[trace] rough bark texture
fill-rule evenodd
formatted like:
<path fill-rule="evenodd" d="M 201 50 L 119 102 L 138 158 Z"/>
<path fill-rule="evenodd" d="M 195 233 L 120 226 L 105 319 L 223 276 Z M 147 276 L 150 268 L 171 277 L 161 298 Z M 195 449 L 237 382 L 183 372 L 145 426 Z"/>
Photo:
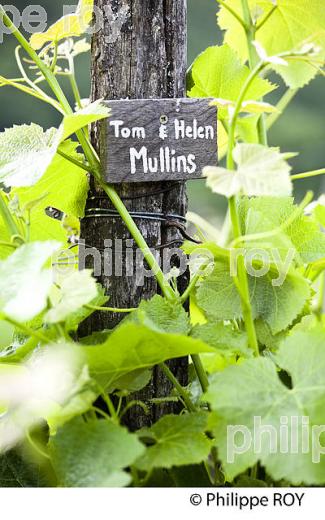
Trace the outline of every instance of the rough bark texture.
<path fill-rule="evenodd" d="M 104 15 L 104 28 L 94 35 L 92 49 L 92 99 L 119 99 L 170 98 L 185 97 L 186 59 L 186 0 L 95 0 L 95 4 Z M 129 210 L 185 215 L 187 207 L 186 189 L 184 183 L 179 183 L 170 190 L 159 194 L 156 192 L 167 187 L 166 182 L 115 186 Z M 143 286 L 137 286 L 135 276 L 112 276 L 108 278 L 103 275 L 98 278 L 111 297 L 108 305 L 123 308 L 137 306 L 142 299 L 148 299 L 158 292 L 157 283 L 153 277 L 146 279 Z M 90 245 L 102 250 L 105 239 L 122 239 L 123 248 L 130 243 L 130 235 L 120 218 L 99 218 L 85 219 L 82 223 L 81 238 Z M 177 229 L 165 227 L 161 222 L 137 219 L 136 221 L 149 247 L 155 247 L 181 238 Z M 145 416 L 139 407 L 132 409 L 127 418 L 128 425 L 133 429 L 152 423 L 163 413 L 171 411 L 170 405 L 150 407 L 150 416 Z M 147 402 L 153 397 L 169 395 L 171 388 L 169 383 L 158 369 L 155 369 L 152 381 L 148 387 L 135 397 Z M 120 322 L 121 315 L 101 314 L 94 315 L 84 326 L 81 333 L 85 334 L 105 328 L 112 328 Z M 89 199 L 87 204 L 89 208 L 97 207 L 112 208 L 110 203 L 103 195 L 96 186 L 92 185 Z M 183 359 L 172 362 L 170 366 L 182 385 L 187 383 L 187 361 Z M 92 140 L 100 154 L 97 126 L 93 130 Z M 86 264 L 92 268 L 90 257 Z M 186 287 L 186 276 L 185 276 L 182 282 Z"/>

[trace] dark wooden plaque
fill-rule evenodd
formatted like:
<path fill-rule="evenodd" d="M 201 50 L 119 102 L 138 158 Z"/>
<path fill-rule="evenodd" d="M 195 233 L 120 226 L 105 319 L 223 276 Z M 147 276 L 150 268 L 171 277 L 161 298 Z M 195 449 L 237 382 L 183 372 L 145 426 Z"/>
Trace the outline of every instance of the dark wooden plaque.
<path fill-rule="evenodd" d="M 106 181 L 110 183 L 168 181 L 196 179 L 201 178 L 203 167 L 217 164 L 217 111 L 215 106 L 211 106 L 211 99 L 186 99 L 160 99 L 107 101 L 106 103 L 111 109 L 111 115 L 102 126 L 101 141 L 101 157 Z"/>

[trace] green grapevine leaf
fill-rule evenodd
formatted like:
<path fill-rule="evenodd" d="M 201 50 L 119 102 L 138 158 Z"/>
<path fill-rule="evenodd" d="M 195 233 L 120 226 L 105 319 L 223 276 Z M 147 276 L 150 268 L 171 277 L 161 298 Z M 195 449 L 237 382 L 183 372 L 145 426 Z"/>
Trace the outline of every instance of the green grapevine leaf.
<path fill-rule="evenodd" d="M 44 473 L 41 469 L 39 464 L 28 461 L 23 458 L 20 453 L 14 450 L 12 450 L 0 456 L 0 488 L 34 488 L 47 487 L 48 484 Z"/>
<path fill-rule="evenodd" d="M 65 323 L 65 327 L 68 332 L 76 332 L 79 325 L 91 315 L 94 311 L 90 308 L 84 307 L 80 307 L 79 309 L 71 313 L 66 319 Z M 90 302 L 92 306 L 98 306 L 100 307 L 105 305 L 110 298 L 105 294 L 105 290 L 98 283 L 97 288 L 97 296 Z M 99 341 L 98 335 L 108 335 L 108 332 L 102 331 L 102 334 L 98 333 L 94 333 L 90 338 L 94 337 L 96 343 L 102 343 L 102 341 Z M 90 339 L 88 344 L 95 344 Z"/>
<path fill-rule="evenodd" d="M 228 477 L 232 479 L 253 465 L 259 460 L 271 477 L 276 481 L 285 479 L 294 484 L 321 484 L 324 480 L 325 460 L 321 440 L 313 430 L 315 426 L 324 424 L 325 382 L 324 378 L 325 362 L 324 344 L 325 338 L 324 330 L 319 327 L 306 332 L 300 331 L 294 332 L 283 342 L 275 359 L 276 363 L 291 376 L 292 388 L 285 386 L 280 379 L 275 365 L 269 359 L 261 358 L 246 361 L 239 365 L 228 367 L 221 373 L 214 375 L 206 397 L 219 418 L 216 425 L 215 432 L 218 451 Z M 270 445 L 270 435 L 261 435 L 261 445 L 254 450 L 254 417 L 259 419 L 262 425 L 271 426 L 276 432 L 278 440 L 275 449 Z M 253 441 L 241 454 L 235 454 L 230 452 L 233 439 L 228 425 L 241 425 L 242 432 L 236 442 L 243 443 L 243 428 Z M 284 423 L 288 425 L 289 448 L 285 449 L 279 445 L 280 429 Z M 303 451 L 303 437 L 307 435 L 310 449 Z M 308 424 L 302 425 L 307 418 Z"/>
<path fill-rule="evenodd" d="M 250 115 L 248 116 L 239 118 L 237 121 L 237 126 L 236 130 L 238 134 L 238 138 L 241 142 L 252 143 L 258 143 L 259 141 L 258 135 L 257 124 L 259 120 L 259 115 Z"/>
<path fill-rule="evenodd" d="M 0 134 L 0 180 L 6 187 L 19 187 L 33 185 L 42 177 L 50 165 L 56 153 L 59 142 L 57 131 L 53 128 L 45 131 L 39 126 L 33 123 L 29 125 L 14 126 Z"/>
<path fill-rule="evenodd" d="M 61 428 L 55 436 L 51 438 L 49 446 L 51 456 L 51 460 L 61 486 L 68 487 L 120 487 L 127 486 L 132 479 L 123 469 L 128 467 L 134 463 L 136 459 L 144 453 L 145 448 L 134 434 L 128 433 L 126 429 L 111 422 L 104 420 L 91 421 L 86 423 L 80 419 L 75 419 Z"/>
<path fill-rule="evenodd" d="M 46 32 L 33 34 L 30 40 L 31 46 L 36 50 L 41 49 L 46 43 L 51 42 L 56 43 L 64 39 L 82 35 L 88 27 L 92 19 L 93 13 L 93 6 L 94 0 L 79 0 L 79 2 L 75 14 L 69 14 L 64 16 L 51 26 L 49 28 Z"/>
<path fill-rule="evenodd" d="M 12 364 L 19 363 L 29 355 L 38 347 L 39 341 L 35 338 L 30 338 L 24 341 L 19 340 L 15 335 L 12 344 L 5 349 L 0 352 L 0 360 L 1 364 Z"/>
<path fill-rule="evenodd" d="M 208 415 L 203 413 L 197 413 L 178 416 L 172 415 L 166 416 L 161 419 L 149 429 L 140 430 L 139 434 L 140 438 L 146 438 L 150 440 L 150 445 L 143 456 L 137 461 L 136 465 L 139 470 L 150 471 L 156 468 L 171 468 L 175 466 L 181 466 L 199 463 L 208 458 L 211 448 L 211 441 L 206 437 L 205 432 L 207 429 Z M 152 446 L 151 442 L 155 442 Z"/>
<path fill-rule="evenodd" d="M 258 144 L 238 144 L 234 150 L 233 155 L 234 159 L 238 166 L 237 171 L 231 171 L 224 168 L 212 166 L 204 167 L 203 174 L 207 179 L 207 186 L 214 192 L 225 196 L 229 198 L 236 195 L 243 194 L 250 196 L 262 196 L 266 195 L 283 196 L 292 194 L 292 184 L 290 178 L 290 172 L 291 168 L 282 155 L 278 150 L 269 148 Z"/>
<path fill-rule="evenodd" d="M 179 334 L 171 334 L 160 332 L 147 326 L 134 323 L 125 322 L 111 333 L 106 342 L 95 346 L 82 347 L 87 357 L 90 374 L 98 380 L 103 387 L 112 390 L 120 388 L 119 379 L 132 372 L 150 368 L 169 359 L 173 359 L 203 352 L 216 352 L 213 348 L 198 340 Z"/>
<path fill-rule="evenodd" d="M 62 135 L 61 142 L 63 141 L 82 128 L 86 127 L 91 124 L 97 121 L 104 119 L 108 117 L 110 113 L 110 109 L 102 103 L 102 100 L 97 100 L 83 108 L 74 113 L 70 115 L 66 115 L 60 128 Z"/>
<path fill-rule="evenodd" d="M 241 64 L 235 52 L 227 45 L 208 47 L 195 61 L 191 69 L 192 79 L 194 84 L 188 93 L 190 97 L 205 97 L 220 98 L 232 101 L 237 101 L 242 88 L 250 73 L 249 68 Z M 260 99 L 275 88 L 271 83 L 266 80 L 257 77 L 252 83 L 246 94 L 244 101 L 254 101 Z M 221 109 L 218 114 L 221 118 L 227 113 L 226 109 Z"/>
<path fill-rule="evenodd" d="M 269 350 L 274 352 L 278 350 L 280 343 L 285 339 L 288 334 L 288 331 L 282 331 L 276 334 L 272 334 L 272 332 L 269 326 L 266 322 L 261 319 L 257 319 L 255 323 L 255 328 L 258 340 L 261 345 Z"/>
<path fill-rule="evenodd" d="M 55 239 L 65 243 L 67 240 L 67 234 L 61 222 L 50 218 L 45 214 L 45 210 L 48 206 L 60 209 L 64 213 L 73 217 L 80 218 L 83 216 L 88 190 L 88 180 L 86 172 L 82 169 L 68 161 L 56 153 L 51 165 L 41 179 L 33 186 L 26 188 L 20 188 L 13 191 L 18 197 L 22 207 L 38 200 L 38 202 L 32 210 L 31 214 L 30 235 L 32 240 L 42 240 Z M 60 148 L 64 153 L 82 162 L 83 156 L 76 152 L 77 143 L 69 140 L 63 143 Z"/>
<path fill-rule="evenodd" d="M 298 50 L 306 43 L 312 42 L 322 47 L 321 54 L 324 54 L 325 42 L 325 16 L 323 0 L 315 0 L 311 2 L 307 0 L 277 0 L 275 9 L 272 14 L 256 33 L 256 39 L 266 51 L 269 56 L 273 56 L 283 52 Z M 300 60 L 295 60 L 286 59 L 288 66 L 274 66 L 275 70 L 280 74 L 288 86 L 292 88 L 301 88 L 317 75 L 317 67 L 307 62 L 304 56 Z M 240 55 L 243 60 L 248 59 L 248 51 L 245 32 L 239 22 L 230 14 L 228 10 L 222 7 L 219 13 L 218 21 L 222 30 L 226 30 L 225 42 Z M 257 25 L 273 9 L 274 5 L 270 0 L 248 0 L 253 14 L 259 7 L 260 13 L 257 19 Z M 242 16 L 242 7 L 241 0 L 226 0 L 229 6 Z"/>
<path fill-rule="evenodd" d="M 122 392 L 124 396 L 126 392 L 131 393 L 140 391 L 148 385 L 152 377 L 152 369 L 147 369 L 141 370 L 141 369 L 129 373 L 119 378 L 118 383 L 118 387 Z"/>
<path fill-rule="evenodd" d="M 322 227 L 325 227 L 325 205 L 321 204 L 319 204 L 315 209 L 314 214 L 317 221 Z"/>
<path fill-rule="evenodd" d="M 267 322 L 274 334 L 286 329 L 302 311 L 311 294 L 309 283 L 297 272 L 289 273 L 281 285 L 273 284 L 278 275 L 271 271 L 264 276 L 257 277 L 249 275 L 249 285 L 254 319 L 260 318 Z M 230 320 L 243 318 L 240 298 L 234 280 L 230 273 L 229 263 L 223 262 L 216 262 L 214 272 L 201 283 L 196 292 L 196 300 L 198 305 L 205 313 L 210 320 Z"/>
<path fill-rule="evenodd" d="M 199 325 L 193 328 L 191 335 L 193 337 L 202 340 L 207 344 L 215 348 L 217 352 L 226 356 L 240 355 L 241 356 L 251 356 L 251 349 L 248 348 L 248 343 L 247 334 L 244 332 L 236 330 L 230 325 L 226 325 L 223 323 L 208 323 L 203 325 Z"/>
<path fill-rule="evenodd" d="M 80 271 L 76 271 L 65 277 L 63 279 L 60 283 L 60 287 L 56 292 L 51 294 L 51 299 L 52 307 L 46 314 L 44 318 L 44 323 L 57 323 L 64 322 L 72 314 L 84 306 L 91 303 L 98 295 L 98 290 L 96 282 L 92 275 L 92 271 L 88 270 L 84 270 Z"/>
<path fill-rule="evenodd" d="M 16 321 L 23 322 L 29 321 L 39 314 L 46 307 L 48 295 L 53 282 L 53 278 L 52 271 L 43 268 L 45 263 L 60 246 L 59 242 L 50 241 L 46 242 L 36 242 L 23 245 L 10 256 L 6 260 L 0 261 L 0 312 Z"/>
<path fill-rule="evenodd" d="M 157 330 L 158 332 L 162 332 L 187 335 L 190 330 L 190 324 L 188 315 L 181 304 L 177 303 L 172 303 L 157 294 L 151 300 L 147 301 L 143 300 L 140 305 L 137 312 L 132 315 L 132 320 L 138 321 L 148 326 L 153 330 Z"/>
<path fill-rule="evenodd" d="M 283 259 L 292 251 L 294 254 L 294 258 L 299 264 L 312 262 L 320 259 L 325 256 L 325 235 L 321 231 L 319 225 L 313 217 L 304 215 L 300 212 L 296 213 L 296 218 L 290 221 L 297 211 L 297 207 L 294 203 L 293 198 L 287 197 L 270 197 L 269 196 L 250 199 L 242 198 L 240 202 L 239 209 L 241 215 L 243 235 L 250 235 L 261 234 L 261 238 L 257 238 L 245 243 L 245 247 L 250 248 L 267 248 L 278 252 Z M 262 234 L 276 231 L 275 230 L 279 230 L 271 236 L 263 238 Z"/>
<path fill-rule="evenodd" d="M 91 406 L 98 394 L 94 390 L 88 372 L 82 350 L 73 344 L 54 343 L 35 350 L 22 364 L 0 364 L 0 399 L 3 412 L 0 419 L 0 450 L 4 451 L 18 443 L 24 438 L 28 430 L 35 427 L 43 420 L 47 421 L 51 431 L 55 431 L 58 425 L 63 424 L 75 416 L 86 412 Z"/>
<path fill-rule="evenodd" d="M 25 187 L 34 185 L 39 181 L 52 165 L 54 159 L 60 144 L 66 139 L 79 130 L 92 123 L 98 120 L 108 117 L 110 111 L 99 100 L 73 114 L 65 116 L 59 130 L 52 128 L 46 131 L 36 124 L 16 126 L 6 130 L 0 136 L 0 180 L 8 187 Z"/>
<path fill-rule="evenodd" d="M 0 232 L 1 240 L 5 241 L 10 243 L 10 235 L 7 229 L 4 225 L 2 220 L 0 216 Z M 0 245 L 0 260 L 4 259 L 13 252 L 12 248 Z"/>
<path fill-rule="evenodd" d="M 188 83 L 188 95 L 191 97 L 212 97 L 220 100 L 218 114 L 218 147 L 220 157 L 224 156 L 227 150 L 228 140 L 227 132 L 222 123 L 223 119 L 229 120 L 229 102 L 230 104 L 230 109 L 232 104 L 237 101 L 243 86 L 250 72 L 248 68 L 240 63 L 238 56 L 228 45 L 210 47 L 200 54 L 194 63 L 191 70 Z M 256 78 L 247 92 L 244 101 L 242 109 L 257 110 L 256 101 L 276 88 L 276 87 L 266 80 L 260 78 Z M 226 105 L 222 105 L 222 101 L 226 101 Z M 262 105 L 264 111 L 266 107 L 266 104 Z M 249 127 L 255 126 L 254 123 Z"/>
<path fill-rule="evenodd" d="M 74 372 L 74 382 L 66 396 L 63 403 L 57 403 L 52 408 L 51 412 L 45 417 L 48 424 L 51 434 L 56 433 L 57 429 L 74 418 L 87 412 L 92 406 L 98 396 L 99 393 L 89 375 L 87 367 L 84 366 Z"/>

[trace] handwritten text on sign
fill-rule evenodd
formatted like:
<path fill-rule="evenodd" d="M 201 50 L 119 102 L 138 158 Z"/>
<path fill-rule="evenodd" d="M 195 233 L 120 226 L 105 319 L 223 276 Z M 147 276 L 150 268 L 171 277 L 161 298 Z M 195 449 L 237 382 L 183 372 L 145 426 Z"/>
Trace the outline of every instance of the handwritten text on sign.
<path fill-rule="evenodd" d="M 107 105 L 112 109 L 110 118 L 104 123 L 101 136 L 101 150 L 106 180 L 111 183 L 132 182 L 147 182 L 170 180 L 187 180 L 201 177 L 203 167 L 217 164 L 217 117 L 216 108 L 210 105 L 211 99 L 163 99 L 161 100 L 135 100 L 107 101 Z"/>

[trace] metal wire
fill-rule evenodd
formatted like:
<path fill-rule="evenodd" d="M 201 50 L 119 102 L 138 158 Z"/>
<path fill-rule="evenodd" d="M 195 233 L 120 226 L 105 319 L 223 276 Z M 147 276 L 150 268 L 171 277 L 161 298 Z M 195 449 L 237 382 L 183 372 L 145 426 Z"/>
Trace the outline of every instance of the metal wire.
<path fill-rule="evenodd" d="M 176 221 L 182 222 L 186 225 L 186 218 L 183 216 L 175 214 L 168 214 L 137 211 L 129 211 L 129 214 L 134 218 L 138 218 L 148 220 L 154 220 L 162 222 L 167 222 Z M 88 208 L 85 213 L 85 218 L 120 218 L 119 214 L 116 210 L 112 209 L 104 208 Z"/>

